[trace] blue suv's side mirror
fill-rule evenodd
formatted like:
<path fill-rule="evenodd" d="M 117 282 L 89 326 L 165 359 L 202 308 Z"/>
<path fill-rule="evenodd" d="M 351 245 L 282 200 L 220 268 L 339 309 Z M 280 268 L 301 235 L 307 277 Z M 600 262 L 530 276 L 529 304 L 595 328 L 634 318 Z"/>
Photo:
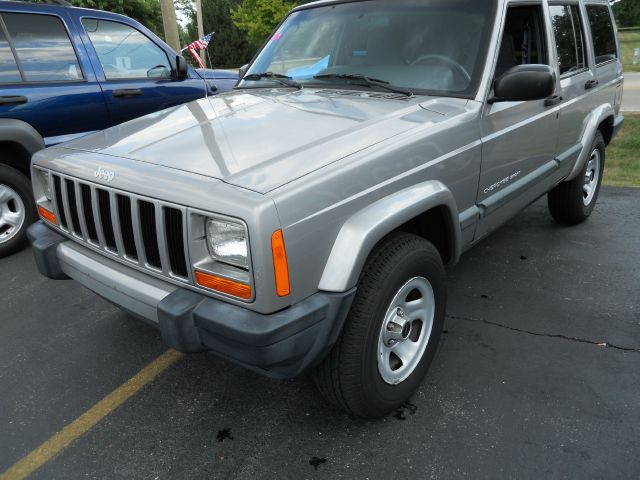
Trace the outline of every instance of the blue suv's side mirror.
<path fill-rule="evenodd" d="M 176 66 L 175 71 L 174 78 L 178 80 L 184 79 L 188 77 L 188 65 L 184 57 L 177 55 L 175 65 Z"/>

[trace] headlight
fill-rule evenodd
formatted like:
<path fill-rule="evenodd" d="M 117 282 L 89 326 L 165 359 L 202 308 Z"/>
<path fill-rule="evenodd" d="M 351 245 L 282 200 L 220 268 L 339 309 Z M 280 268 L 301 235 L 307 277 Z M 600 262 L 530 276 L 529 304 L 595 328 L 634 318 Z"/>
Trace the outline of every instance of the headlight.
<path fill-rule="evenodd" d="M 49 179 L 49 173 L 50 172 L 38 169 L 35 172 L 40 183 L 41 190 L 42 194 L 46 197 L 47 201 L 51 202 L 52 198 Z"/>
<path fill-rule="evenodd" d="M 248 255 L 247 234 L 244 226 L 237 223 L 221 220 L 208 219 L 207 224 L 207 242 L 210 254 L 217 260 L 224 263 L 245 269 L 248 269 Z"/>

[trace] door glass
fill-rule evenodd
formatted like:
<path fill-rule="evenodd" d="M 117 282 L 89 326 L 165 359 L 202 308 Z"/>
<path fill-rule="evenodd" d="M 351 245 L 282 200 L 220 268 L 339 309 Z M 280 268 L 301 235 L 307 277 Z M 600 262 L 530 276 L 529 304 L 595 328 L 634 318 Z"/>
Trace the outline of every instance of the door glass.
<path fill-rule="evenodd" d="M 0 29 L 0 83 L 14 83 L 21 82 L 22 79 L 20 74 L 12 51 L 2 29 Z"/>
<path fill-rule="evenodd" d="M 618 58 L 614 30 L 612 20 L 609 11 L 609 7 L 605 5 L 587 5 L 587 10 L 593 41 L 596 60 L 598 64 L 603 63 Z"/>
<path fill-rule="evenodd" d="M 515 66 L 527 64 L 547 64 L 547 58 L 543 34 L 542 11 L 540 6 L 518 6 L 508 8 L 506 21 L 495 75 L 496 79 Z"/>
<path fill-rule="evenodd" d="M 550 6 L 550 12 L 551 20 L 555 38 L 560 70 L 560 75 L 570 74 L 579 71 L 584 70 L 586 66 L 585 59 L 584 45 L 578 7 L 575 5 L 566 5 L 564 6 Z"/>
<path fill-rule="evenodd" d="M 3 13 L 2 15 L 24 72 L 26 81 L 31 82 L 60 81 L 76 81 L 84 78 L 74 50 L 64 26 L 59 18 L 48 15 L 23 14 Z"/>
<path fill-rule="evenodd" d="M 148 38 L 137 30 L 127 25 L 116 22 L 92 19 L 83 19 L 82 22 L 98 55 L 107 80 L 128 79 L 169 78 L 171 74 L 171 68 L 166 53 Z"/>

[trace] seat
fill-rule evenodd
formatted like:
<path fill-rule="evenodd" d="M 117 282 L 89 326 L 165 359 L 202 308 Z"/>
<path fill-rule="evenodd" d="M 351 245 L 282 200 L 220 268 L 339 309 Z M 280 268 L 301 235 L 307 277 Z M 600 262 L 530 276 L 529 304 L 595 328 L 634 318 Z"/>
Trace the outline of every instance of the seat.
<path fill-rule="evenodd" d="M 516 54 L 515 44 L 513 36 L 509 33 L 505 32 L 501 45 L 496 70 L 495 79 L 499 78 L 509 70 L 519 64 Z"/>

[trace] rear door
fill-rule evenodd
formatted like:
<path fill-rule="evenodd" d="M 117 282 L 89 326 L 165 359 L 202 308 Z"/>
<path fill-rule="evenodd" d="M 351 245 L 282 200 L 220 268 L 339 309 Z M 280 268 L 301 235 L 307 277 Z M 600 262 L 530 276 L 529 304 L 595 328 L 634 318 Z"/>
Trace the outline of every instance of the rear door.
<path fill-rule="evenodd" d="M 107 127 L 108 118 L 102 92 L 83 48 L 72 44 L 64 11 L 58 8 L 49 11 L 43 6 L 37 13 L 29 13 L 16 9 L 0 12 L 0 118 L 18 119 L 30 124 L 43 136 L 48 146 Z M 56 16 L 55 11 L 63 11 Z"/>
<path fill-rule="evenodd" d="M 205 81 L 195 73 L 187 79 L 173 80 L 173 62 L 169 58 L 169 53 L 144 33 L 130 25 L 113 20 L 90 18 L 84 18 L 80 21 L 87 35 L 88 48 L 95 50 L 98 66 L 99 74 L 110 116 L 111 124 L 115 125 L 156 111 L 196 99 L 205 97 Z"/>
<path fill-rule="evenodd" d="M 595 70 L 595 78 L 597 84 L 592 95 L 592 101 L 598 105 L 606 104 L 619 105 L 622 92 L 622 64 L 620 60 L 616 28 L 611 9 L 606 2 L 586 2 L 585 9 L 592 47 Z"/>
<path fill-rule="evenodd" d="M 589 59 L 587 53 L 586 26 L 579 2 L 565 1 L 551 2 L 549 8 L 552 29 L 558 68 L 557 73 L 560 79 L 560 89 L 563 100 L 560 113 L 560 123 L 557 156 L 563 170 L 570 169 L 580 153 L 582 146 L 580 142 L 585 120 L 591 112 L 595 106 L 593 98 L 589 93 L 594 91 L 598 83 L 595 70 L 589 67 Z"/>

